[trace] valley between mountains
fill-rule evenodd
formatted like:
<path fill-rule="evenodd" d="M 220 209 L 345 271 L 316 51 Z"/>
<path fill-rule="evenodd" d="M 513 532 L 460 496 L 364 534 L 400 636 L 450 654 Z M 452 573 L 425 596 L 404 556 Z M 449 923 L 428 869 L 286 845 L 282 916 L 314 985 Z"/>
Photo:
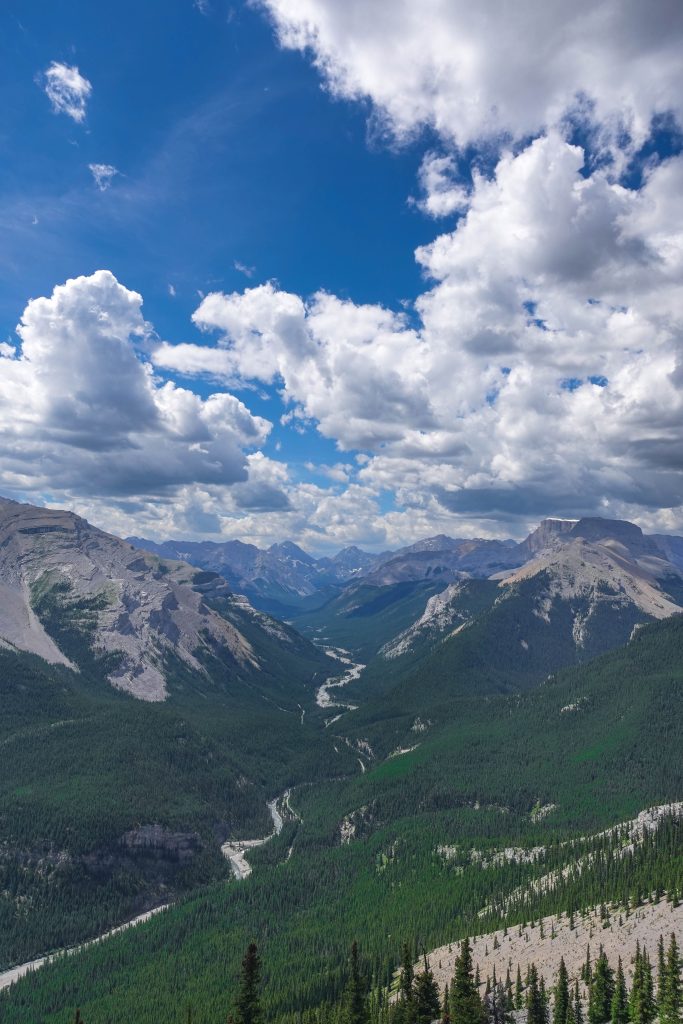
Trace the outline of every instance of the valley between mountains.
<path fill-rule="evenodd" d="M 536 922 L 543 920 L 568 941 L 567 915 L 594 915 L 608 905 L 612 929 L 628 908 L 646 917 L 664 899 L 674 929 L 682 925 L 676 902 L 683 888 L 681 826 L 683 723 L 683 538 L 646 535 L 631 523 L 598 519 L 546 520 L 522 542 L 432 537 L 403 550 L 376 554 L 350 549 L 317 559 L 288 542 L 263 551 L 251 545 L 121 540 L 71 514 L 3 500 L 0 504 L 0 792 L 0 970 L 8 971 L 58 950 L 79 946 L 5 989 L 0 999 L 2 1021 L 65 1022 L 78 1004 L 86 1022 L 175 1020 L 188 1004 L 200 1023 L 226 1018 L 243 949 L 256 938 L 264 956 L 264 1009 L 277 1024 L 332 1024 L 348 981 L 348 947 L 358 939 L 375 1020 L 384 1022 L 403 942 L 431 954 L 440 984 L 453 972 L 444 949 L 472 934 L 482 974 L 494 964 L 479 952 L 508 929 L 544 951 Z M 93 945 L 89 941 L 140 915 L 142 922 Z M 647 808 L 656 808 L 657 828 L 633 830 Z M 548 986 L 556 963 L 546 950 L 548 969 Z"/>

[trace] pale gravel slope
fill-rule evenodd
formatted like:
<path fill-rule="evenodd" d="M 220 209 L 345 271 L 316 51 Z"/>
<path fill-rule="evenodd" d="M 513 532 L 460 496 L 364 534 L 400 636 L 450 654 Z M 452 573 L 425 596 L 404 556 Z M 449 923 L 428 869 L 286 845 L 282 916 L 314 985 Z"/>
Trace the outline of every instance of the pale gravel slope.
<path fill-rule="evenodd" d="M 680 945 L 683 941 L 683 903 L 676 908 L 664 899 L 657 904 L 645 904 L 625 918 L 623 910 L 610 910 L 610 924 L 605 929 L 597 907 L 583 918 L 577 914 L 573 931 L 567 916 L 543 918 L 543 939 L 539 925 L 524 929 L 520 938 L 517 926 L 510 927 L 507 937 L 502 930 L 478 937 L 472 941 L 474 966 L 478 966 L 483 983 L 493 975 L 494 966 L 498 978 L 504 981 L 510 960 L 512 960 L 511 976 L 514 983 L 518 963 L 524 979 L 528 964 L 535 963 L 547 986 L 554 984 L 560 959 L 564 958 L 571 982 L 577 979 L 586 956 L 586 945 L 590 944 L 593 962 L 601 944 L 614 967 L 620 955 L 629 986 L 633 975 L 632 961 L 637 942 L 646 949 L 655 964 L 658 939 L 661 933 L 667 940 L 673 930 Z M 427 956 L 440 988 L 452 979 L 458 944 L 436 948 Z M 493 949 L 496 938 L 499 944 L 499 949 Z M 554 928 L 555 938 L 551 937 Z"/>

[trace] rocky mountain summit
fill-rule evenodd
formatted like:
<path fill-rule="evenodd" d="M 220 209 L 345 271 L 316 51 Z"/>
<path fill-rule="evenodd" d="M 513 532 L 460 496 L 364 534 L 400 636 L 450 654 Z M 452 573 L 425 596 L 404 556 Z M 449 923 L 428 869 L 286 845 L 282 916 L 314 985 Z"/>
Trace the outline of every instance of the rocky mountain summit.
<path fill-rule="evenodd" d="M 107 657 L 107 677 L 112 685 L 146 701 L 161 701 L 168 695 L 168 656 L 172 656 L 194 672 L 204 673 L 206 659 L 220 657 L 223 674 L 250 675 L 261 671 L 260 644 L 293 645 L 293 631 L 251 607 L 244 597 L 233 595 L 226 582 L 212 573 L 203 573 L 184 562 L 166 560 L 101 531 L 71 512 L 55 511 L 0 499 L 0 645 L 36 654 L 48 661 L 78 668 L 78 660 L 62 637 L 76 638 L 98 656 Z M 221 614 L 210 605 L 220 599 Z"/>
<path fill-rule="evenodd" d="M 683 572 L 669 559 L 660 539 L 645 536 L 639 527 L 627 522 L 589 518 L 578 520 L 546 520 L 511 553 L 511 557 L 529 556 L 518 567 L 491 575 L 489 582 L 498 584 L 489 590 L 488 616 L 503 613 L 510 601 L 516 606 L 515 621 L 520 630 L 525 620 L 527 635 L 519 635 L 518 642 L 527 652 L 540 622 L 549 627 L 545 632 L 570 641 L 577 650 L 596 653 L 595 644 L 609 646 L 615 636 L 624 643 L 635 625 L 683 612 Z M 394 658 L 448 638 L 478 621 L 471 609 L 472 580 L 461 579 L 430 598 L 420 619 L 383 648 L 384 657 Z"/>

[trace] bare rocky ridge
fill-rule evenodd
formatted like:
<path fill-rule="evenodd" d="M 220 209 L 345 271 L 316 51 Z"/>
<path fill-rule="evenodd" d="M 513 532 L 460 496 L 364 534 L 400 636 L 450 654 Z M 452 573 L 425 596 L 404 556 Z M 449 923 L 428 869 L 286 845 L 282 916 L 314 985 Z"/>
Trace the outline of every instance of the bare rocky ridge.
<path fill-rule="evenodd" d="M 578 597 L 588 598 L 589 605 L 588 616 L 598 603 L 623 604 L 631 603 L 648 617 L 662 619 L 683 610 L 663 592 L 657 579 L 666 575 L 667 563 L 655 555 L 634 559 L 624 546 L 610 540 L 593 544 L 578 536 L 558 549 L 543 552 L 535 559 L 506 577 L 500 584 L 504 588 L 546 572 L 550 581 L 546 590 L 540 599 L 537 613 L 542 617 L 548 614 L 553 599 L 557 597 L 566 600 Z M 583 624 L 577 621 L 575 625 L 576 641 L 580 643 Z"/>
<path fill-rule="evenodd" d="M 52 637 L 48 635 L 33 609 L 45 597 L 71 609 L 80 601 L 95 601 L 96 619 L 92 642 L 97 652 L 119 654 L 118 663 L 108 677 L 112 684 L 140 699 L 159 702 L 167 696 L 164 656 L 170 651 L 195 671 L 204 671 L 196 655 L 200 649 L 228 651 L 237 667 L 258 669 L 258 658 L 251 644 L 233 624 L 210 609 L 192 583 L 198 572 L 187 564 L 161 560 L 156 556 L 133 549 L 130 544 L 96 529 L 73 513 L 43 509 L 0 499 L 0 641 L 6 646 L 38 655 L 53 663 L 71 664 Z"/>
<path fill-rule="evenodd" d="M 533 594 L 532 613 L 550 624 L 557 602 L 565 602 L 571 607 L 573 643 L 578 650 L 584 647 L 595 623 L 604 611 L 613 616 L 632 612 L 644 622 L 680 613 L 683 609 L 664 589 L 665 580 L 683 582 L 683 572 L 667 558 L 658 539 L 645 537 L 637 526 L 625 522 L 588 519 L 584 520 L 545 520 L 520 547 L 533 556 L 520 567 L 495 574 L 490 578 L 500 582 L 496 603 L 516 597 L 519 583 L 536 580 L 538 585 Z M 452 636 L 472 621 L 462 600 L 463 582 L 454 582 L 429 600 L 421 617 L 406 630 L 383 647 L 381 653 L 388 658 L 396 658 L 426 644 L 433 644 Z"/>

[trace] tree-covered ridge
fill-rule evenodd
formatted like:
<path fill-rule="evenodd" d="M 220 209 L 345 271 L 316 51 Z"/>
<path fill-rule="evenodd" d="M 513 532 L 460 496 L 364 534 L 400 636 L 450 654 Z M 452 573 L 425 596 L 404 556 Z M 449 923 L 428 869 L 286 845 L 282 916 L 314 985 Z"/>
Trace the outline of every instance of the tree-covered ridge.
<path fill-rule="evenodd" d="M 444 699 L 438 725 L 415 737 L 421 743 L 414 752 L 369 766 L 364 775 L 294 788 L 291 804 L 301 819 L 287 821 L 280 836 L 252 855 L 254 874 L 241 885 L 215 885 L 144 926 L 23 981 L 1 1004 L 8 1021 L 67 1022 L 66 1007 L 79 1003 L 90 1024 L 131 1017 L 144 1024 L 174 1018 L 180 998 L 192 1001 L 196 1021 L 208 1024 L 225 1013 L 225 990 L 249 941 L 258 940 L 264 956 L 263 1004 L 269 1020 L 292 1024 L 298 1016 L 338 1005 L 347 980 L 347 950 L 358 937 L 378 985 L 390 984 L 404 936 L 425 950 L 463 936 L 609 900 L 639 899 L 658 889 L 679 893 L 683 885 L 680 828 L 676 820 L 666 821 L 627 857 L 620 854 L 624 836 L 582 838 L 634 815 L 646 805 L 677 798 L 683 789 L 680 764 L 682 661 L 680 619 L 640 630 L 630 647 L 556 676 L 533 695 L 492 697 L 486 701 Z M 545 849 L 540 859 L 496 862 L 491 855 L 508 846 Z M 340 827 L 345 817 L 357 812 L 354 837 L 342 845 Z M 537 888 L 534 880 L 559 870 L 559 883 Z M 500 896 L 518 891 L 526 895 L 502 909 Z M 561 869 L 589 855 L 583 871 L 563 873 Z M 443 846 L 459 848 L 454 858 L 438 852 Z M 486 856 L 487 866 L 470 856 L 474 848 Z M 545 817 L 532 812 L 556 804 Z"/>
<path fill-rule="evenodd" d="M 216 659 L 200 679 L 175 663 L 170 674 L 172 699 L 162 704 L 147 704 L 115 691 L 103 680 L 86 631 L 79 649 L 79 633 L 69 628 L 70 651 L 78 650 L 83 668 L 79 674 L 29 656 L 0 650 L 0 684 L 3 713 L 0 722 L 0 965 L 8 966 L 96 935 L 139 912 L 216 879 L 230 879 L 229 866 L 219 851 L 222 839 L 268 833 L 271 824 L 265 801 L 300 780 L 351 770 L 355 762 L 348 748 L 335 752 L 332 741 L 318 727 L 302 721 L 297 699 L 303 691 L 294 688 L 288 710 L 281 699 L 267 699 L 253 686 L 224 685 Z"/>
<path fill-rule="evenodd" d="M 461 939 L 451 979 L 440 989 L 425 955 L 415 965 L 410 942 L 402 944 L 400 972 L 391 987 L 383 986 L 373 973 L 371 964 L 362 960 L 356 940 L 352 943 L 345 986 L 337 1003 L 300 1016 L 308 1024 L 464 1024 L 515 1024 L 522 1010 L 526 1024 L 636 1024 L 679 1024 L 683 1018 L 682 963 L 676 933 L 671 931 L 666 947 L 663 935 L 659 935 L 656 978 L 648 951 L 637 946 L 631 962 L 631 987 L 627 985 L 622 957 L 618 955 L 615 969 L 601 945 L 594 962 L 588 945 L 580 976 L 571 980 L 562 956 L 551 987 L 532 960 L 526 964 L 523 981 L 520 964 L 509 960 L 504 979 L 494 973 L 484 981 L 474 963 L 469 937 Z M 250 943 L 244 956 L 234 999 L 234 1013 L 228 1014 L 228 1024 L 261 1024 L 265 1016 L 261 998 L 262 961 L 256 944 Z M 174 1019 L 196 1020 L 191 1002 L 187 1003 L 186 1018 L 179 1007 Z M 75 1024 L 86 1024 L 78 1008 L 75 1014 Z"/>

